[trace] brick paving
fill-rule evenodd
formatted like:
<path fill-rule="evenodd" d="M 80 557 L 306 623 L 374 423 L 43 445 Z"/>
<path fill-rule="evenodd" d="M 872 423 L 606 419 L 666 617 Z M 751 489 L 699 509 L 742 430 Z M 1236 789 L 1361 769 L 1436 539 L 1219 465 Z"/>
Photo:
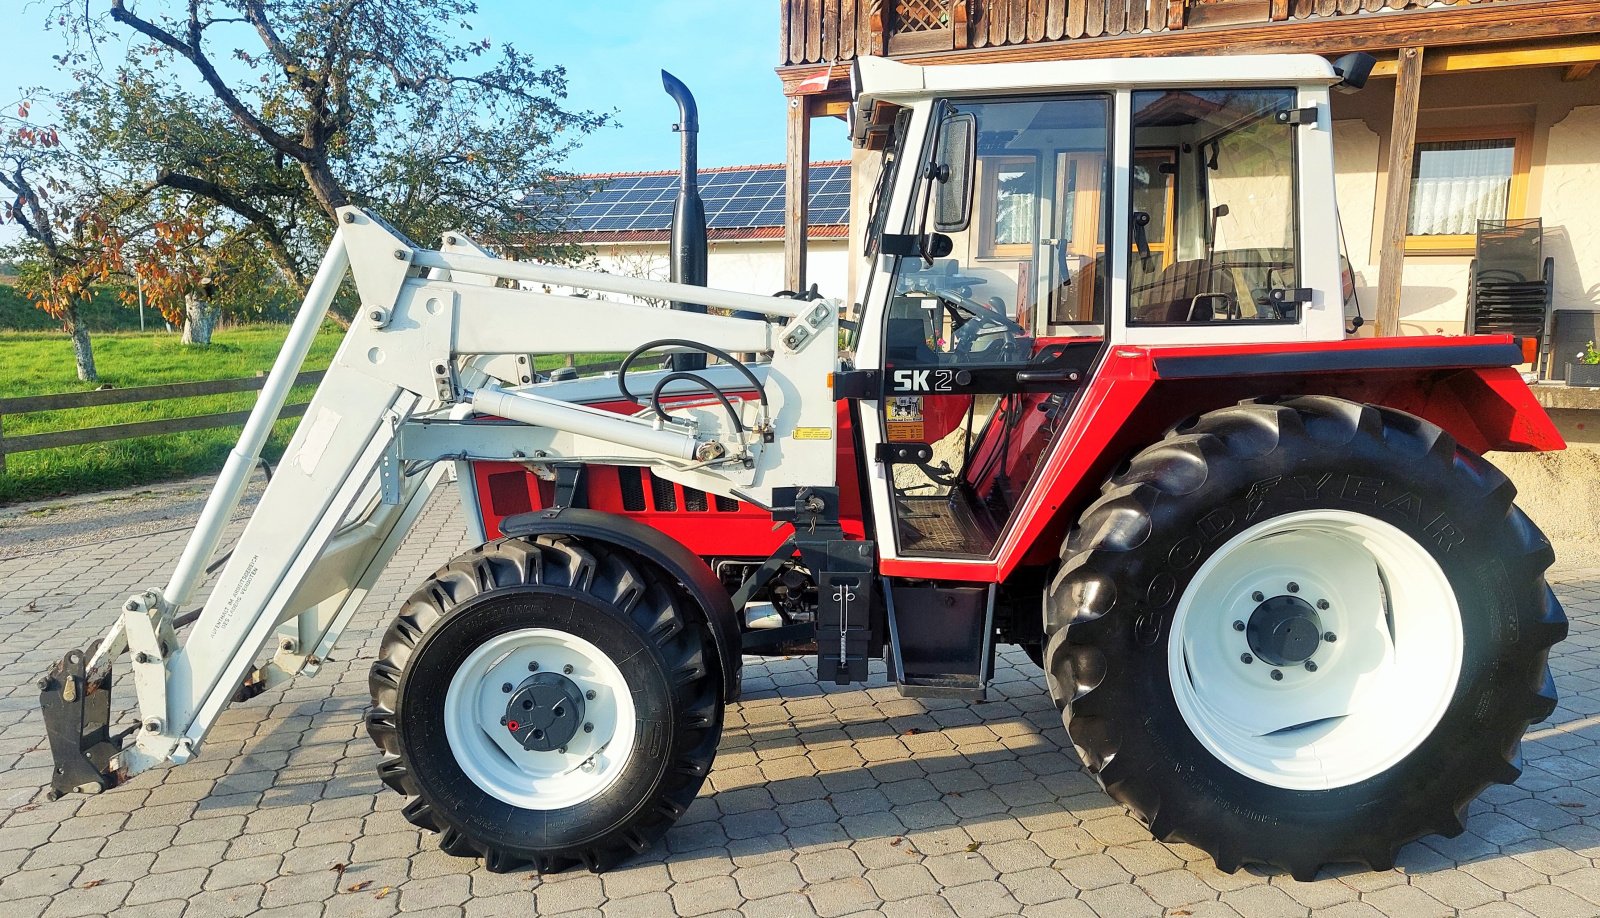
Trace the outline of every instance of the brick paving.
<path fill-rule="evenodd" d="M 1081 771 L 1037 671 L 1015 647 L 1003 650 L 990 702 L 975 704 L 901 698 L 877 668 L 867 688 L 826 689 L 803 659 L 747 660 L 745 701 L 731 708 L 720 757 L 700 799 L 657 848 L 609 874 L 493 875 L 474 862 L 444 856 L 400 815 L 401 798 L 381 788 L 372 771 L 377 757 L 361 723 L 367 671 L 379 636 L 403 593 L 465 546 L 453 500 L 441 499 L 427 512 L 383 577 L 324 672 L 227 709 L 195 762 L 145 773 L 109 794 L 45 801 L 49 759 L 37 713 L 35 681 L 52 658 L 99 635 L 134 587 L 165 581 L 186 533 L 164 533 L 0 562 L 0 917 L 20 918 L 87 916 L 333 918 L 394 915 L 825 916 L 1252 916 L 1597 916 L 1600 907 L 1600 569 L 1558 569 L 1552 577 L 1572 619 L 1572 635 L 1551 658 L 1562 698 L 1552 720 L 1531 729 L 1519 784 L 1493 788 L 1472 806 L 1467 835 L 1410 844 L 1392 872 L 1341 871 L 1306 884 L 1257 868 L 1223 875 L 1195 848 L 1157 843 Z"/>

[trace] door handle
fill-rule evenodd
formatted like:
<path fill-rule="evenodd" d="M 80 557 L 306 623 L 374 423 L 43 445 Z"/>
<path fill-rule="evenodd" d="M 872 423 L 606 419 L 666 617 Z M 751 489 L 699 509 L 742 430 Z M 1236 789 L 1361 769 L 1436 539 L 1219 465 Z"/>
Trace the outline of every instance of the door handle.
<path fill-rule="evenodd" d="M 1081 377 L 1081 370 L 1021 370 L 1016 375 L 1016 381 L 1024 383 L 1047 382 L 1078 382 Z"/>

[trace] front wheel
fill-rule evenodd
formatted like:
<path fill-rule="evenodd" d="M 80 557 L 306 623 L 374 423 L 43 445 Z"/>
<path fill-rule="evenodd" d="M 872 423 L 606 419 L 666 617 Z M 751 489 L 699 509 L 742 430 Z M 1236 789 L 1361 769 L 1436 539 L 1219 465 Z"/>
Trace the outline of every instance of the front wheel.
<path fill-rule="evenodd" d="M 714 757 L 723 718 L 719 676 L 707 670 L 709 632 L 688 613 L 689 603 L 671 581 L 626 555 L 579 539 L 548 537 L 496 541 L 459 557 L 436 574 L 413 595 L 386 634 L 369 679 L 374 705 L 367 718 L 370 736 L 385 754 L 378 771 L 388 786 L 410 798 L 403 814 L 416 825 L 439 832 L 446 853 L 484 858 L 490 870 L 507 871 L 530 864 L 543 872 L 578 863 L 599 871 L 651 846 L 695 798 Z"/>
<path fill-rule="evenodd" d="M 1548 542 L 1514 504 L 1508 479 L 1434 426 L 1409 415 L 1329 398 L 1307 396 L 1280 404 L 1250 403 L 1204 415 L 1141 453 L 1109 483 L 1070 537 L 1048 598 L 1046 673 L 1075 745 L 1089 769 L 1161 839 L 1193 842 L 1229 871 L 1246 862 L 1268 863 L 1309 879 L 1326 863 L 1357 862 L 1387 869 L 1401 845 L 1426 833 L 1459 834 L 1467 805 L 1490 783 L 1516 780 L 1521 735 L 1555 706 L 1547 650 L 1566 633 L 1566 621 L 1542 574 L 1553 558 Z"/>

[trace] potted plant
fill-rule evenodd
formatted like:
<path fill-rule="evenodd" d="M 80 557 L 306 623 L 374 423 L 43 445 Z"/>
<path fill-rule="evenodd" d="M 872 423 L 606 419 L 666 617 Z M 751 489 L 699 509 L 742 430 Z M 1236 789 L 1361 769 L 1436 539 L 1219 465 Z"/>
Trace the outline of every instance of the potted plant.
<path fill-rule="evenodd" d="M 1575 355 L 1575 362 L 1568 362 L 1566 370 L 1566 381 L 1569 386 L 1590 387 L 1600 387 L 1600 349 L 1597 349 L 1595 341 L 1591 340 L 1585 345 L 1584 349 Z"/>

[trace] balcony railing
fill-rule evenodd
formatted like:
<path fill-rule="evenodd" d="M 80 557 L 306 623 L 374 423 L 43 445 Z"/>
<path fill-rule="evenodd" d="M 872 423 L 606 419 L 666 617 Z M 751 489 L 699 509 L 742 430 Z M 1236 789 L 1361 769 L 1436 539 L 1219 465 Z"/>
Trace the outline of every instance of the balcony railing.
<path fill-rule="evenodd" d="M 790 65 L 834 62 L 864 55 L 904 55 L 1082 39 L 1159 33 L 1178 30 L 1332 18 L 1394 10 L 1455 8 L 1514 0 L 780 0 L 783 18 L 783 64 Z"/>

